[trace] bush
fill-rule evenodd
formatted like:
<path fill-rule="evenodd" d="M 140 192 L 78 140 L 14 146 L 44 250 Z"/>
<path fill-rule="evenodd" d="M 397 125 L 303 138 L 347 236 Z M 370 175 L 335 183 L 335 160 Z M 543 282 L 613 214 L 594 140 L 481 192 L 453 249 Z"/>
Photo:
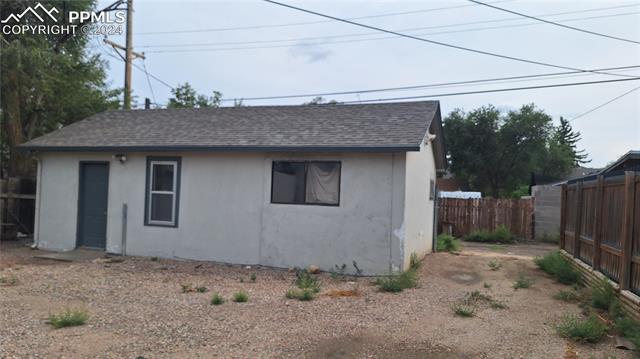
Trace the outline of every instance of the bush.
<path fill-rule="evenodd" d="M 239 303 L 243 303 L 248 302 L 249 298 L 248 294 L 242 291 L 234 293 L 233 297 L 233 301 Z"/>
<path fill-rule="evenodd" d="M 591 303 L 593 307 L 599 309 L 603 310 L 608 311 L 616 299 L 615 294 L 615 290 L 613 286 L 605 279 L 601 279 L 596 283 L 592 286 L 591 299 Z"/>
<path fill-rule="evenodd" d="M 453 306 L 452 305 L 452 309 L 455 314 L 459 316 L 467 318 L 469 317 L 473 317 L 475 313 L 475 310 L 471 307 L 457 304 Z"/>
<path fill-rule="evenodd" d="M 400 274 L 388 276 L 389 277 L 379 278 L 376 283 L 382 291 L 395 293 L 403 291 L 404 289 L 413 288 L 417 286 L 417 276 L 415 270 L 409 270 Z"/>
<path fill-rule="evenodd" d="M 491 232 L 486 230 L 482 230 L 474 231 L 470 234 L 464 237 L 464 240 L 473 242 L 494 243 L 512 243 L 516 240 L 508 228 L 503 225 L 499 225 L 495 231 Z"/>
<path fill-rule="evenodd" d="M 224 303 L 225 301 L 225 300 L 222 296 L 218 294 L 214 294 L 210 302 L 211 305 L 220 305 Z"/>
<path fill-rule="evenodd" d="M 567 302 L 576 302 L 580 301 L 580 294 L 575 291 L 571 291 L 561 290 L 553 296 L 553 298 L 559 300 Z"/>
<path fill-rule="evenodd" d="M 53 314 L 49 316 L 48 321 L 54 328 L 60 328 L 74 326 L 79 326 L 85 324 L 89 317 L 89 314 L 84 310 L 76 310 L 68 309 L 63 312 L 58 314 Z"/>
<path fill-rule="evenodd" d="M 458 251 L 460 248 L 459 241 L 452 236 L 447 234 L 441 234 L 437 236 L 436 243 L 436 248 L 438 252 L 449 252 Z"/>
<path fill-rule="evenodd" d="M 583 321 L 574 315 L 565 315 L 562 320 L 561 324 L 556 327 L 559 334 L 564 337 L 569 338 L 578 342 L 582 342 L 596 343 L 606 334 L 607 326 L 599 320 L 596 316 L 592 315 Z"/>
<path fill-rule="evenodd" d="M 313 275 L 306 270 L 298 270 L 296 273 L 296 277 L 295 284 L 298 288 L 303 289 L 309 289 L 316 293 L 320 292 L 320 285 L 318 279 Z"/>
<path fill-rule="evenodd" d="M 495 260 L 492 260 L 487 263 L 489 264 L 487 264 L 492 271 L 496 271 L 500 269 L 502 266 L 503 265 L 499 262 Z"/>
<path fill-rule="evenodd" d="M 636 348 L 640 348 L 640 322 L 628 316 L 624 311 L 619 301 L 616 299 L 610 305 L 609 314 L 614 324 L 615 330 L 621 335 L 633 343 Z"/>
<path fill-rule="evenodd" d="M 250 277 L 251 282 L 254 282 L 255 283 L 257 279 L 257 277 L 256 273 L 252 273 Z"/>
<path fill-rule="evenodd" d="M 530 288 L 533 284 L 533 280 L 527 277 L 523 274 L 520 274 L 516 280 L 513 285 L 513 287 L 515 290 L 523 288 Z"/>
<path fill-rule="evenodd" d="M 570 263 L 569 260 L 562 256 L 559 251 L 553 251 L 542 257 L 536 257 L 534 260 L 535 264 L 542 270 L 549 274 L 553 275 L 558 282 L 569 285 L 570 284 L 579 283 L 581 279 L 581 273 L 574 269 Z"/>
<path fill-rule="evenodd" d="M 311 289 L 303 289 L 299 290 L 295 289 L 289 289 L 286 294 L 286 298 L 291 299 L 297 299 L 301 301 L 309 301 L 315 298 L 315 292 Z"/>

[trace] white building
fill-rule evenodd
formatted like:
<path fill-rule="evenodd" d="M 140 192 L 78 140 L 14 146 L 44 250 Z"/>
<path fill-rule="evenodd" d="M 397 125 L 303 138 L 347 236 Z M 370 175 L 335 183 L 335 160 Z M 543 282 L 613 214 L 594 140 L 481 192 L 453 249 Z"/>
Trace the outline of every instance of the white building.
<path fill-rule="evenodd" d="M 281 267 L 317 265 L 325 271 L 355 261 L 365 274 L 380 274 L 407 268 L 412 252 L 422 256 L 432 250 L 434 227 L 434 189 L 437 170 L 445 167 L 439 102 L 426 102 L 350 105 L 279 106 L 115 111 L 101 113 L 24 144 L 21 148 L 32 152 L 39 158 L 35 240 L 38 248 L 65 251 L 82 246 L 119 254 L 202 260 Z"/>

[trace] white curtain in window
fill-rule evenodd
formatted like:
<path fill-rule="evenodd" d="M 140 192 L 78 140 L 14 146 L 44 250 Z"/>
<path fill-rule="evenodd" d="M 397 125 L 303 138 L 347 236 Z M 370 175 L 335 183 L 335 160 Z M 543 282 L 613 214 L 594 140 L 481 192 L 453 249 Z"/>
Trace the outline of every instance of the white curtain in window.
<path fill-rule="evenodd" d="M 340 166 L 336 163 L 313 163 L 313 162 L 308 165 L 307 173 L 306 192 L 306 202 L 310 203 L 339 204 Z"/>

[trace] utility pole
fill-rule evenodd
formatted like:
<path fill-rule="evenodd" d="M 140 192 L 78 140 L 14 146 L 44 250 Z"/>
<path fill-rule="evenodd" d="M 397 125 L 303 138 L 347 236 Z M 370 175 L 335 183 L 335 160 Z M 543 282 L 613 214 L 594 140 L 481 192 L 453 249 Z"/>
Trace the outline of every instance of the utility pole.
<path fill-rule="evenodd" d="M 133 18 L 133 5 L 132 7 L 133 0 L 127 0 L 127 12 L 126 35 L 125 65 L 124 96 L 124 101 L 123 106 L 125 110 L 131 110 L 131 97 L 132 75 L 133 46 L 132 40 L 133 36 L 132 26 Z"/>

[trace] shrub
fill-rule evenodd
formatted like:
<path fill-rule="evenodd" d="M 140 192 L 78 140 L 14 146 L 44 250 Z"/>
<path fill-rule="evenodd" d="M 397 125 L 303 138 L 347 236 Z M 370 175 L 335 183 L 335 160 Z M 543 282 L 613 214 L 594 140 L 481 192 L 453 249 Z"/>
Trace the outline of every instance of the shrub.
<path fill-rule="evenodd" d="M 204 286 L 199 286 L 195 288 L 195 291 L 199 293 L 204 293 L 208 291 L 208 288 Z"/>
<path fill-rule="evenodd" d="M 417 286 L 417 276 L 415 270 L 408 270 L 400 274 L 393 275 L 376 280 L 376 284 L 379 286 L 382 291 L 389 292 L 395 292 L 395 293 L 403 291 L 404 289 L 413 288 Z"/>
<path fill-rule="evenodd" d="M 496 271 L 502 267 L 502 264 L 499 262 L 495 260 L 492 260 L 488 262 L 488 263 L 489 268 L 493 271 Z"/>
<path fill-rule="evenodd" d="M 617 299 L 610 304 L 609 315 L 614 323 L 614 327 L 617 332 L 633 343 L 636 348 L 640 348 L 640 322 L 628 316 L 626 312 L 624 312 L 620 303 Z"/>
<path fill-rule="evenodd" d="M 455 314 L 461 317 L 469 318 L 467 317 L 473 317 L 475 313 L 474 309 L 468 306 L 456 304 L 452 306 L 452 309 Z"/>
<path fill-rule="evenodd" d="M 440 252 L 451 252 L 458 251 L 460 248 L 459 241 L 454 237 L 450 235 L 446 234 L 441 234 L 437 236 L 436 243 L 436 250 Z"/>
<path fill-rule="evenodd" d="M 320 292 L 320 285 L 318 280 L 315 276 L 311 274 L 306 270 L 298 270 L 296 273 L 296 277 L 295 284 L 298 288 L 303 289 L 309 289 L 316 293 Z"/>
<path fill-rule="evenodd" d="M 490 283 L 486 282 L 484 282 L 483 287 L 487 289 L 490 289 L 492 286 Z"/>
<path fill-rule="evenodd" d="M 499 225 L 495 231 L 491 232 L 487 230 L 480 230 L 474 231 L 468 235 L 464 237 L 464 240 L 473 242 L 496 243 L 513 243 L 515 239 L 508 228 L 503 225 Z"/>
<path fill-rule="evenodd" d="M 7 274 L 5 275 L 0 275 L 0 285 L 7 286 L 12 286 L 18 284 L 18 280 L 16 276 L 12 274 Z"/>
<path fill-rule="evenodd" d="M 248 302 L 249 298 L 248 294 L 242 291 L 234 293 L 233 297 L 233 301 L 239 303 L 243 303 Z"/>
<path fill-rule="evenodd" d="M 315 292 L 311 289 L 300 289 L 302 290 L 295 289 L 291 289 L 287 291 L 286 296 L 289 299 L 297 299 L 301 301 L 309 301 L 315 298 Z"/>
<path fill-rule="evenodd" d="M 613 286 L 607 280 L 603 278 L 596 283 L 592 286 L 591 297 L 591 303 L 593 307 L 598 309 L 605 310 L 609 310 L 611 306 L 615 299 L 615 290 Z"/>
<path fill-rule="evenodd" d="M 549 274 L 553 275 L 557 281 L 563 284 L 570 284 L 579 283 L 581 279 L 581 274 L 571 266 L 570 261 L 562 256 L 559 251 L 553 251 L 542 257 L 536 257 L 534 260 L 535 264 L 542 270 Z"/>
<path fill-rule="evenodd" d="M 252 273 L 250 277 L 250 279 L 252 282 L 256 282 L 257 276 L 255 273 Z"/>
<path fill-rule="evenodd" d="M 553 298 L 559 300 L 567 302 L 577 302 L 579 301 L 581 296 L 575 291 L 571 291 L 561 290 L 553 296 Z"/>
<path fill-rule="evenodd" d="M 583 321 L 574 315 L 565 315 L 563 318 L 561 323 L 556 328 L 559 334 L 564 337 L 569 338 L 578 342 L 586 342 L 593 343 L 597 342 L 606 334 L 607 326 L 599 320 L 596 316 L 592 315 Z"/>
<path fill-rule="evenodd" d="M 533 285 L 533 281 L 532 279 L 527 277 L 523 274 L 519 274 L 518 278 L 516 280 L 513 285 L 513 287 L 515 290 L 523 288 L 529 288 Z"/>
<path fill-rule="evenodd" d="M 58 314 L 51 314 L 48 319 L 48 323 L 50 324 L 55 328 L 61 328 L 66 327 L 83 325 L 89 319 L 89 314 L 84 310 L 79 310 L 67 309 L 63 312 Z"/>
<path fill-rule="evenodd" d="M 214 294 L 210 302 L 211 305 L 220 305 L 224 303 L 225 301 L 225 300 L 222 296 L 218 294 Z"/>
<path fill-rule="evenodd" d="M 416 253 L 415 252 L 410 255 L 410 270 L 414 270 L 415 271 L 419 269 L 421 267 L 422 263 L 419 259 Z"/>

